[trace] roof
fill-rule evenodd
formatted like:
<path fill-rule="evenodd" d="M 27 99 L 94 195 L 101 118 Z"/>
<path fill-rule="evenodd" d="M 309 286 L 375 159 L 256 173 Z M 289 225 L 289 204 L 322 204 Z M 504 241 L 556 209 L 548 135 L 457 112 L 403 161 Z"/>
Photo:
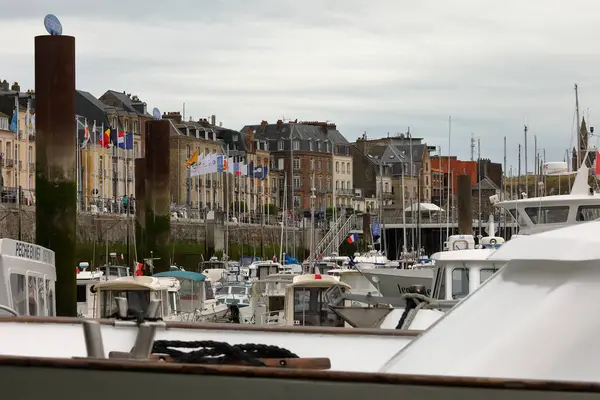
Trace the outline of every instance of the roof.
<path fill-rule="evenodd" d="M 481 180 L 478 183 L 472 187 L 472 190 L 478 190 L 481 186 L 481 190 L 499 190 L 499 188 L 490 178 L 486 177 L 485 177 Z"/>
<path fill-rule="evenodd" d="M 98 289 L 105 290 L 167 290 L 168 287 L 155 278 L 147 276 L 128 276 L 126 277 L 119 278 L 96 284 L 94 287 L 97 291 Z"/>
<path fill-rule="evenodd" d="M 415 211 L 418 210 L 422 212 L 443 212 L 444 210 L 438 206 L 432 203 L 419 203 L 418 206 L 416 202 L 405 209 L 404 211 L 407 212 L 415 210 Z"/>
<path fill-rule="evenodd" d="M 165 272 L 157 273 L 152 276 L 157 277 L 171 277 L 180 279 L 184 279 L 191 280 L 197 282 L 201 282 L 206 280 L 206 276 L 200 273 L 189 271 L 169 271 Z"/>
<path fill-rule="evenodd" d="M 121 103 L 121 107 L 126 111 L 138 114 L 147 116 L 148 117 L 152 117 L 148 112 L 144 113 L 140 112 L 139 110 L 134 107 L 134 103 L 131 97 L 125 93 L 113 90 L 109 90 L 100 97 L 103 97 L 108 94 L 113 96 Z M 136 104 L 142 103 L 135 95 L 133 100 L 137 100 Z"/>

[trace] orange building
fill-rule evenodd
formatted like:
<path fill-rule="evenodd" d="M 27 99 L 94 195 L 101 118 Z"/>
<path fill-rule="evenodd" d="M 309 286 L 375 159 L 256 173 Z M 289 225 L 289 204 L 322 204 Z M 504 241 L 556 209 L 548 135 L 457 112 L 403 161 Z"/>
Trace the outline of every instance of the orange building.
<path fill-rule="evenodd" d="M 431 156 L 431 164 L 432 170 L 442 170 L 445 175 L 450 175 L 452 180 L 452 193 L 457 193 L 457 179 L 459 175 L 469 175 L 470 177 L 472 186 L 477 185 L 477 167 L 478 163 L 475 161 L 464 161 L 458 160 L 456 156 L 447 157 Z M 447 188 L 448 179 L 446 177 L 444 186 Z"/>

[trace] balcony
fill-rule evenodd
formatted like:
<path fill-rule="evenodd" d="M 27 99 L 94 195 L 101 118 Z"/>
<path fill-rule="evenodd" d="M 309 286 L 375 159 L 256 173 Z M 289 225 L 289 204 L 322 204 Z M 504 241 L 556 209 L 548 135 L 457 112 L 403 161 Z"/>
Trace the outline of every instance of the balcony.
<path fill-rule="evenodd" d="M 336 195 L 341 196 L 354 196 L 354 190 L 352 189 L 336 189 Z"/>
<path fill-rule="evenodd" d="M 8 168 L 12 168 L 14 165 L 14 160 L 10 159 L 6 159 L 5 162 L 5 166 Z"/>
<path fill-rule="evenodd" d="M 321 189 L 317 189 L 317 193 L 321 194 L 325 194 L 333 192 L 332 191 L 332 189 L 328 188 L 319 188 Z"/>
<path fill-rule="evenodd" d="M 391 192 L 383 192 L 383 199 L 386 200 L 390 200 L 394 198 L 394 194 Z"/>

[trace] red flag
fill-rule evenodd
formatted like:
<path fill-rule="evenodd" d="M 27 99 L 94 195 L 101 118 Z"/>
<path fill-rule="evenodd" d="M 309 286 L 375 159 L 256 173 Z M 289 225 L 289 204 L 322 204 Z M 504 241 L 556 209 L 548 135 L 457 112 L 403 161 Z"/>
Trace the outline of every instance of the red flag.
<path fill-rule="evenodd" d="M 597 151 L 596 154 L 596 160 L 595 171 L 595 175 L 599 176 L 600 174 L 600 151 Z"/>
<path fill-rule="evenodd" d="M 144 265 L 142 263 L 136 262 L 136 266 L 135 275 L 137 276 L 141 276 L 143 275 Z"/>

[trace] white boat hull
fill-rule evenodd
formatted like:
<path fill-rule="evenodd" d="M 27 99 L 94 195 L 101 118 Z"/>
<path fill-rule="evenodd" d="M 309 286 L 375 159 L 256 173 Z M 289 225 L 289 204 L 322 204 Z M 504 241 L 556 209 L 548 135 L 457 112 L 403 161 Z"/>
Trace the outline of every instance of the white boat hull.
<path fill-rule="evenodd" d="M 384 297 L 398 297 L 409 292 L 408 289 L 413 285 L 422 285 L 426 287 L 428 295 L 431 295 L 431 291 L 433 279 L 433 269 L 398 269 L 376 268 L 374 269 L 361 269 L 361 271 L 374 285 Z"/>

